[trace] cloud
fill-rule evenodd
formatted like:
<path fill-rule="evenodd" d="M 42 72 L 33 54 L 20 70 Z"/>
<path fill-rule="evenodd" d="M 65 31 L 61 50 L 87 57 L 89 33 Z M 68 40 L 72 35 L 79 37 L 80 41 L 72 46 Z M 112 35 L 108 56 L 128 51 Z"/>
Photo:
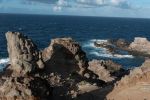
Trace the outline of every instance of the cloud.
<path fill-rule="evenodd" d="M 77 2 L 78 3 L 90 5 L 104 5 L 106 0 L 76 0 Z"/>
<path fill-rule="evenodd" d="M 59 0 L 55 3 L 57 4 L 53 7 L 54 11 L 58 11 L 62 10 L 62 7 L 64 7 L 68 6 L 68 2 L 64 0 Z"/>
<path fill-rule="evenodd" d="M 28 0 L 26 1 L 31 1 L 43 3 L 54 4 L 59 0 Z"/>
<path fill-rule="evenodd" d="M 32 1 L 24 0 L 0 0 L 0 12 L 11 13 L 33 13 L 31 14 L 35 13 L 40 14 L 50 13 L 52 11 L 51 8 L 52 10 L 51 4 L 47 3 L 43 3 L 31 0 Z"/>
<path fill-rule="evenodd" d="M 78 3 L 90 5 L 101 7 L 102 6 L 109 6 L 116 7 L 124 9 L 124 8 L 128 9 L 126 8 L 130 8 L 130 6 L 131 6 L 127 0 L 76 0 Z"/>
<path fill-rule="evenodd" d="M 111 4 L 114 6 L 122 8 L 127 9 L 131 8 L 131 6 L 127 0 L 111 0 Z"/>
<path fill-rule="evenodd" d="M 0 0 L 0 4 L 2 2 L 4 3 L 5 2 L 7 3 L 14 2 L 19 5 L 26 4 L 34 6 L 35 4 L 35 6 L 37 5 L 41 6 L 39 5 L 45 5 L 52 6 L 50 7 L 54 10 L 52 11 L 60 11 L 65 9 L 66 8 L 86 8 L 84 9 L 89 8 L 98 8 L 106 6 L 106 7 L 108 6 L 115 7 L 123 9 L 128 9 L 132 8 L 128 1 L 129 0 Z"/>
<path fill-rule="evenodd" d="M 96 8 L 101 7 L 108 6 L 115 7 L 123 9 L 128 9 L 132 8 L 128 1 L 126 0 L 56 0 L 56 2 L 53 1 L 54 7 L 52 8 L 56 11 L 61 10 L 64 8 L 90 8 L 94 7 L 92 8 L 98 7 Z M 37 0 L 39 1 L 41 0 Z"/>

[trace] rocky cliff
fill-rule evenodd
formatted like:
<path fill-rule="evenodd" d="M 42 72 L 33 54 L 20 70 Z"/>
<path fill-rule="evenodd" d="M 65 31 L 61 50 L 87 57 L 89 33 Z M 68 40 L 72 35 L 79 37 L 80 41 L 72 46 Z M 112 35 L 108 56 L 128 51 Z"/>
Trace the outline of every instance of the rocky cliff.
<path fill-rule="evenodd" d="M 95 73 L 88 69 L 88 60 L 85 53 L 77 42 L 70 38 L 60 38 L 52 39 L 50 44 L 48 47 L 41 51 L 39 51 L 37 47 L 31 39 L 30 39 L 26 36 L 18 32 L 8 32 L 6 33 L 7 45 L 10 61 L 10 65 L 7 65 L 7 66 L 4 71 L 0 73 L 0 99 L 5 100 L 28 100 L 26 99 L 33 100 L 49 100 L 53 98 L 53 100 L 60 100 L 64 99 L 64 100 L 73 98 L 80 94 L 79 90 L 82 92 L 83 88 L 79 89 L 80 85 L 80 82 L 84 82 L 92 85 L 89 86 L 93 87 L 94 86 L 98 88 L 99 87 L 92 84 L 102 83 L 104 84 L 106 83 L 97 78 Z"/>
<path fill-rule="evenodd" d="M 16 73 L 13 74 L 17 74 L 21 75 L 19 74 L 25 75 L 25 74 L 33 72 L 37 70 L 38 69 L 44 68 L 44 64 L 41 58 L 41 55 L 38 49 L 37 50 L 37 46 L 33 43 L 31 39 L 27 39 L 29 38 L 25 36 L 20 33 L 16 32 L 7 32 L 6 35 L 7 43 L 8 47 L 7 45 L 10 61 L 11 65 L 11 69 Z"/>
<path fill-rule="evenodd" d="M 8 52 L 10 60 L 10 64 L 6 66 L 5 70 L 0 73 L 0 100 L 70 100 L 74 98 L 76 100 L 106 100 L 106 96 L 108 100 L 125 100 L 147 100 L 150 98 L 149 93 L 150 95 L 150 69 L 149 64 L 150 66 L 150 60 L 146 60 L 144 64 L 141 67 L 131 70 L 129 75 L 128 70 L 123 69 L 122 66 L 110 60 L 106 61 L 102 60 L 96 60 L 88 61 L 86 54 L 78 43 L 71 38 L 60 38 L 52 39 L 49 46 L 43 50 L 40 51 L 31 39 L 24 35 L 18 32 L 7 32 L 6 35 Z M 149 49 L 149 42 L 145 39 L 141 39 L 137 38 L 130 46 L 135 52 L 138 47 L 141 52 L 147 52 Z M 129 46 L 128 43 L 124 43 L 124 40 L 119 40 L 114 43 L 121 47 L 127 45 L 125 46 Z M 112 87 L 115 82 L 115 88 Z"/>
<path fill-rule="evenodd" d="M 121 97 L 121 100 L 149 100 L 150 98 L 150 94 L 149 96 L 150 92 L 150 61 L 149 59 L 145 61 L 141 67 L 136 68 L 132 70 L 131 70 L 129 75 L 127 75 L 121 79 L 121 80 L 116 83 L 114 88 L 111 93 L 108 94 L 107 99 L 110 100 L 120 100 Z"/>
<path fill-rule="evenodd" d="M 49 99 L 52 97 L 52 88 L 48 81 L 44 78 L 36 76 L 37 75 L 33 73 L 37 73 L 39 70 L 44 68 L 44 64 L 41 57 L 42 57 L 39 50 L 38 50 L 36 46 L 32 41 L 32 40 L 20 33 L 16 32 L 8 32 L 6 33 L 7 45 L 10 61 L 10 65 L 9 65 L 6 67 L 4 72 L 1 72 L 0 79 L 0 99 L 3 100 L 25 100 L 29 99 L 30 100 Z"/>
<path fill-rule="evenodd" d="M 99 79 L 100 79 L 106 82 L 110 82 L 116 80 L 114 79 L 121 77 L 125 72 L 126 74 L 125 70 L 122 69 L 121 65 L 115 63 L 110 60 L 106 61 L 102 60 L 93 60 L 89 62 L 89 66 L 88 69 L 92 71 L 97 75 L 98 75 Z"/>
<path fill-rule="evenodd" d="M 88 64 L 88 58 L 87 60 L 85 52 L 81 49 L 80 45 L 71 38 L 55 38 L 57 39 L 52 39 L 50 44 L 49 47 L 45 48 L 42 53 L 42 57 L 45 63 L 46 67 L 46 69 L 52 72 L 56 72 L 59 73 L 64 76 L 64 75 L 68 75 L 74 72 L 76 72 L 83 76 L 86 70 L 87 70 Z"/>

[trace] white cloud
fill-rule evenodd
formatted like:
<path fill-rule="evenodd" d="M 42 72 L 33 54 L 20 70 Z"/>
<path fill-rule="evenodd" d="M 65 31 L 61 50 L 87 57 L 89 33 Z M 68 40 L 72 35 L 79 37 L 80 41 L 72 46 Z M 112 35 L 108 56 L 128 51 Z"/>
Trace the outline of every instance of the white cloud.
<path fill-rule="evenodd" d="M 104 0 L 96 0 L 96 2 L 95 0 L 96 4 L 97 4 L 99 5 L 104 4 Z"/>
<path fill-rule="evenodd" d="M 53 9 L 55 11 L 61 11 L 62 9 L 62 7 L 60 6 L 54 6 Z"/>
<path fill-rule="evenodd" d="M 77 3 L 85 4 L 92 5 L 101 5 L 105 4 L 105 1 L 107 0 L 76 0 Z"/>
<path fill-rule="evenodd" d="M 128 9 L 131 8 L 127 0 L 59 0 L 54 4 L 54 8 L 52 8 L 56 11 L 59 10 L 59 11 L 63 9 L 61 8 L 65 8 L 69 7 L 72 8 L 72 7 L 76 8 L 77 7 L 82 8 L 86 7 L 84 8 L 91 7 L 95 7 L 93 8 L 98 7 L 109 6 L 116 7 L 124 9 Z"/>
<path fill-rule="evenodd" d="M 63 7 L 67 6 L 68 4 L 68 2 L 64 0 L 58 0 L 56 3 L 56 5 L 54 5 L 53 10 L 56 11 L 61 11 Z"/>
<path fill-rule="evenodd" d="M 125 2 L 125 0 L 111 0 L 111 3 L 115 5 L 119 5 L 121 2 Z"/>

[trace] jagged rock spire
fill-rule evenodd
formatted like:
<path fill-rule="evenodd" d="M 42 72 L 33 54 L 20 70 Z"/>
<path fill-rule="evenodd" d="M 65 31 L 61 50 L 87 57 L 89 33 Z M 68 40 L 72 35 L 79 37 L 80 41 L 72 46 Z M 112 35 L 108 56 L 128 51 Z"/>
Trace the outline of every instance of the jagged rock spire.
<path fill-rule="evenodd" d="M 22 34 L 18 32 L 8 32 L 6 33 L 7 45 L 8 51 L 12 70 L 18 73 L 23 74 L 29 73 L 34 71 L 39 68 L 43 68 L 44 66 L 44 64 L 43 64 L 39 50 L 38 50 L 36 45 L 32 42 L 32 40 Z"/>

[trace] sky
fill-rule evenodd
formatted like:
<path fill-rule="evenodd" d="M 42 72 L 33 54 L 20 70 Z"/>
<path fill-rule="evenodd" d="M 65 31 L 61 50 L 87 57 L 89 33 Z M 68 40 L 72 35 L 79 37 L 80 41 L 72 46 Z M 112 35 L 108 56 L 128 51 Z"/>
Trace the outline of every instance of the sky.
<path fill-rule="evenodd" d="M 90 16 L 97 16 L 116 17 L 124 17 L 143 18 L 150 18 L 150 0 L 0 0 L 0 13 L 14 13 L 33 14 L 38 14 L 63 15 Z"/>

